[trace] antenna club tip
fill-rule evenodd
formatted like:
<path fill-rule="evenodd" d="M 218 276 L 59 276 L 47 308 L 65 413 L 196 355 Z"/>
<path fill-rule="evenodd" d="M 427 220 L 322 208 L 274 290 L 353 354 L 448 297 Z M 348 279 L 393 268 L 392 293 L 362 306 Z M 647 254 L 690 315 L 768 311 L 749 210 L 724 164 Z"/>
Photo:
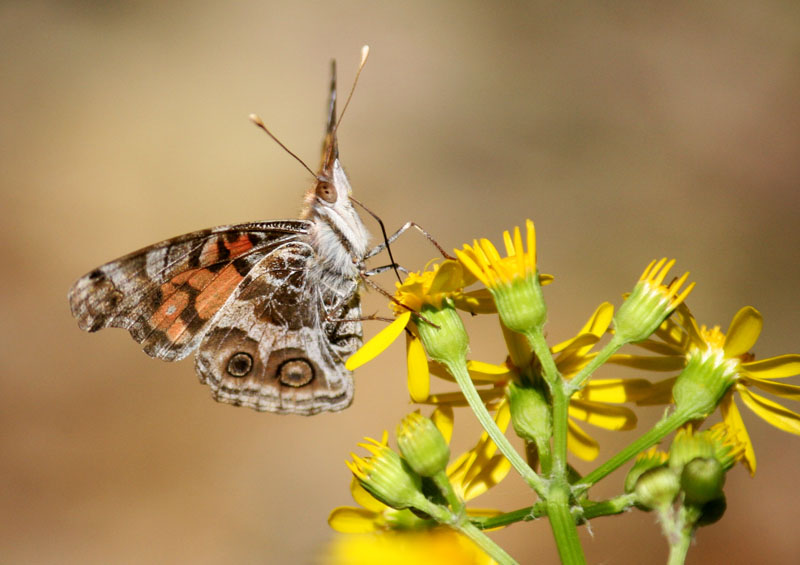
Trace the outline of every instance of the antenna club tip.
<path fill-rule="evenodd" d="M 255 124 L 260 127 L 264 127 L 264 124 L 262 120 L 257 114 L 251 113 L 249 116 L 250 121 L 251 121 Z"/>
<path fill-rule="evenodd" d="M 369 54 L 370 49 L 368 45 L 363 45 L 361 51 L 361 64 L 362 66 L 365 62 Z"/>

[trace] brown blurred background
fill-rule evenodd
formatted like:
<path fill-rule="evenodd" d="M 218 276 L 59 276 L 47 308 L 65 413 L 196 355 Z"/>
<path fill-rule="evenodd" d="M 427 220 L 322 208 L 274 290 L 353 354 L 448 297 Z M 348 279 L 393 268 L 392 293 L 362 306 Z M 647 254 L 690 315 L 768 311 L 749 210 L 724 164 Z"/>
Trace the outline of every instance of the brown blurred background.
<path fill-rule="evenodd" d="M 800 4 L 791 1 L 660 3 L 463 3 L 270 2 L 112 3 L 87 1 L 0 4 L 0 123 L 2 310 L 0 560 L 7 563 L 314 562 L 332 536 L 325 519 L 334 506 L 350 503 L 345 458 L 363 435 L 377 436 L 409 411 L 400 346 L 358 372 L 355 404 L 343 413 L 308 418 L 275 416 L 216 404 L 196 381 L 191 360 L 174 365 L 150 360 L 121 329 L 85 335 L 70 316 L 65 294 L 75 279 L 97 265 L 156 240 L 212 225 L 296 216 L 309 177 L 302 168 L 246 120 L 256 111 L 287 145 L 315 166 L 323 129 L 329 57 L 339 58 L 341 84 L 350 86 L 362 43 L 372 46 L 372 55 L 340 133 L 341 155 L 357 194 L 393 228 L 413 218 L 451 248 L 478 235 L 491 237 L 531 216 L 536 222 L 542 270 L 558 277 L 547 290 L 553 342 L 570 336 L 601 300 L 619 301 L 651 258 L 669 255 L 699 283 L 690 301 L 701 322 L 726 326 L 738 308 L 751 303 L 766 317 L 758 357 L 798 351 L 800 116 Z M 775 430 L 743 409 L 760 463 L 754 480 L 739 468 L 728 477 L 729 511 L 721 523 L 700 532 L 688 563 L 795 563 L 800 553 L 799 438 Z M 582 534 L 589 562 L 612 564 L 663 562 L 667 551 L 654 516 L 635 512 L 594 521 Z M 492 534 L 522 563 L 553 563 L 557 557 L 545 522 L 517 526 Z M 514 477 L 476 503 L 512 509 L 530 504 L 531 498 Z M 492 324 L 472 323 L 474 356 L 499 363 L 503 348 Z M 397 246 L 397 256 L 408 267 L 419 268 L 435 253 L 413 234 Z M 606 457 L 638 432 L 598 433 Z M 594 494 L 617 494 L 623 475 L 616 474 Z M 478 432 L 470 423 L 456 442 L 466 447 Z M 383 308 L 383 298 L 366 295 L 367 312 Z"/>

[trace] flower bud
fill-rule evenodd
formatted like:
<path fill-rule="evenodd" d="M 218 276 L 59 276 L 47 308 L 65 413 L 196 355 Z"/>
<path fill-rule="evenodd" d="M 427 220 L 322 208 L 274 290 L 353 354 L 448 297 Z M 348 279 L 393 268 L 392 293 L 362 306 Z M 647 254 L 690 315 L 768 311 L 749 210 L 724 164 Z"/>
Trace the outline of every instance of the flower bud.
<path fill-rule="evenodd" d="M 689 353 L 686 366 L 677 378 L 672 391 L 677 410 L 687 412 L 693 420 L 704 418 L 714 411 L 721 398 L 735 379 L 738 371 L 738 361 L 734 359 L 726 359 L 724 351 L 720 348 L 699 349 L 695 348 Z"/>
<path fill-rule="evenodd" d="M 726 476 L 723 466 L 714 458 L 695 458 L 684 466 L 681 476 L 680 482 L 684 495 L 684 500 L 687 504 L 702 505 L 721 496 Z"/>
<path fill-rule="evenodd" d="M 673 502 L 680 490 L 680 482 L 678 477 L 666 466 L 661 466 L 649 470 L 643 473 L 638 479 L 634 490 L 636 497 L 636 504 L 645 509 L 653 509 L 662 508 L 668 506 Z"/>
<path fill-rule="evenodd" d="M 627 343 L 633 343 L 641 341 L 649 337 L 686 297 L 693 288 L 693 282 L 679 295 L 676 295 L 688 277 L 688 272 L 668 285 L 661 284 L 667 273 L 674 264 L 674 260 L 668 261 L 663 259 L 658 262 L 654 261 L 647 267 L 629 296 L 614 315 L 614 327 L 616 335 Z"/>
<path fill-rule="evenodd" d="M 534 387 L 522 386 L 512 382 L 508 387 L 508 395 L 510 406 L 512 424 L 517 435 L 528 442 L 534 442 L 541 452 L 543 446 L 548 443 L 552 434 L 552 430 L 550 406 L 542 391 Z"/>
<path fill-rule="evenodd" d="M 416 324 L 419 335 L 427 353 L 431 359 L 448 365 L 452 363 L 465 363 L 468 349 L 469 339 L 460 317 L 453 307 L 443 304 L 443 309 L 437 309 L 429 305 L 423 306 L 421 313 L 425 320 L 419 319 Z"/>
<path fill-rule="evenodd" d="M 408 465 L 419 475 L 425 477 L 431 477 L 445 470 L 450 456 L 450 450 L 442 434 L 432 421 L 417 412 L 412 412 L 401 421 L 396 433 L 398 446 Z"/>
<path fill-rule="evenodd" d="M 624 490 L 627 494 L 633 492 L 639 477 L 646 472 L 657 467 L 663 466 L 669 456 L 666 453 L 659 451 L 655 446 L 647 451 L 638 455 L 633 466 L 626 476 L 624 486 Z"/>
<path fill-rule="evenodd" d="M 422 505 L 427 502 L 421 491 L 421 478 L 404 462 L 400 456 L 383 443 L 368 439 L 371 443 L 358 444 L 371 452 L 372 456 L 364 458 L 352 455 L 354 461 L 346 463 L 363 487 L 380 501 L 394 508 L 399 509 Z"/>
<path fill-rule="evenodd" d="M 710 525 L 720 520 L 726 511 L 727 505 L 724 494 L 719 497 L 706 503 L 702 507 L 700 517 L 695 524 L 698 527 Z"/>

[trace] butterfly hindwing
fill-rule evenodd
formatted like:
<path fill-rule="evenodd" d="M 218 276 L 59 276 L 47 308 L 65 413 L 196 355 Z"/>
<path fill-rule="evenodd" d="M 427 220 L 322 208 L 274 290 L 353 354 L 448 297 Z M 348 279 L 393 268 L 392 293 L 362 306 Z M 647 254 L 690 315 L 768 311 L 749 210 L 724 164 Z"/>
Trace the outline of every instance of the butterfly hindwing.
<path fill-rule="evenodd" d="M 298 241 L 283 246 L 262 260 L 245 278 L 200 344 L 196 359 L 196 368 L 201 381 L 209 385 L 216 400 L 272 412 L 310 415 L 323 411 L 341 410 L 352 402 L 354 388 L 351 373 L 344 368 L 344 360 L 361 345 L 360 307 L 355 285 L 351 291 L 341 294 L 318 284 L 310 275 L 307 264 L 314 251 L 307 243 Z"/>
<path fill-rule="evenodd" d="M 306 234 L 309 224 L 301 219 L 225 226 L 191 233 L 149 246 L 95 269 L 77 281 L 69 292 L 69 299 L 72 311 L 82 329 L 93 332 L 105 327 L 120 327 L 128 330 L 149 355 L 166 360 L 181 360 L 195 348 L 212 321 L 248 273 L 268 254 Z"/>

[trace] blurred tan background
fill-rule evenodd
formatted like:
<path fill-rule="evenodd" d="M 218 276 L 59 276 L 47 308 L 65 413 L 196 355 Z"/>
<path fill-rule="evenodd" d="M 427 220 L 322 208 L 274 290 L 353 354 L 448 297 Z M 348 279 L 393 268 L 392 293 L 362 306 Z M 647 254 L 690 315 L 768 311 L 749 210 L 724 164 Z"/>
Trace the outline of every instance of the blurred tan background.
<path fill-rule="evenodd" d="M 373 51 L 340 133 L 341 155 L 358 196 L 392 227 L 416 219 L 450 248 L 479 235 L 493 238 L 529 216 L 536 221 L 542 270 L 558 277 L 548 292 L 553 342 L 570 336 L 601 300 L 619 301 L 651 258 L 670 255 L 699 282 L 690 302 L 701 322 L 726 326 L 738 308 L 751 303 L 766 319 L 758 357 L 797 351 L 800 221 L 800 5 L 795 2 L 587 3 L 362 2 L 111 3 L 87 1 L 0 4 L 0 214 L 2 278 L 0 461 L 0 561 L 8 563 L 314 563 L 332 536 L 325 519 L 334 506 L 350 503 L 345 459 L 363 435 L 377 436 L 409 411 L 400 346 L 356 373 L 356 403 L 344 413 L 307 418 L 274 416 L 216 404 L 196 381 L 191 360 L 172 365 L 149 359 L 121 329 L 85 335 L 70 316 L 65 293 L 76 278 L 103 262 L 158 240 L 207 226 L 295 216 L 310 180 L 302 168 L 246 120 L 255 111 L 291 149 L 316 166 L 323 129 L 329 58 L 338 57 L 343 90 L 352 80 L 362 43 Z M 774 430 L 743 409 L 760 463 L 754 480 L 739 468 L 728 479 L 729 511 L 721 523 L 700 532 L 688 563 L 795 563 L 800 554 L 799 438 Z M 582 533 L 589 562 L 610 564 L 663 563 L 667 548 L 653 516 L 637 512 L 596 520 Z M 522 563 L 556 561 L 548 525 L 524 524 L 493 534 Z M 516 509 L 531 503 L 519 480 L 511 478 L 478 505 Z M 472 324 L 474 356 L 499 363 L 503 347 L 492 325 Z M 410 235 L 395 251 L 405 265 L 418 269 L 435 253 L 419 238 Z M 606 456 L 637 433 L 598 433 Z M 594 492 L 598 496 L 618 493 L 620 473 Z M 384 306 L 373 292 L 365 297 L 368 313 Z M 474 425 L 455 440 L 462 447 L 474 441 Z"/>

